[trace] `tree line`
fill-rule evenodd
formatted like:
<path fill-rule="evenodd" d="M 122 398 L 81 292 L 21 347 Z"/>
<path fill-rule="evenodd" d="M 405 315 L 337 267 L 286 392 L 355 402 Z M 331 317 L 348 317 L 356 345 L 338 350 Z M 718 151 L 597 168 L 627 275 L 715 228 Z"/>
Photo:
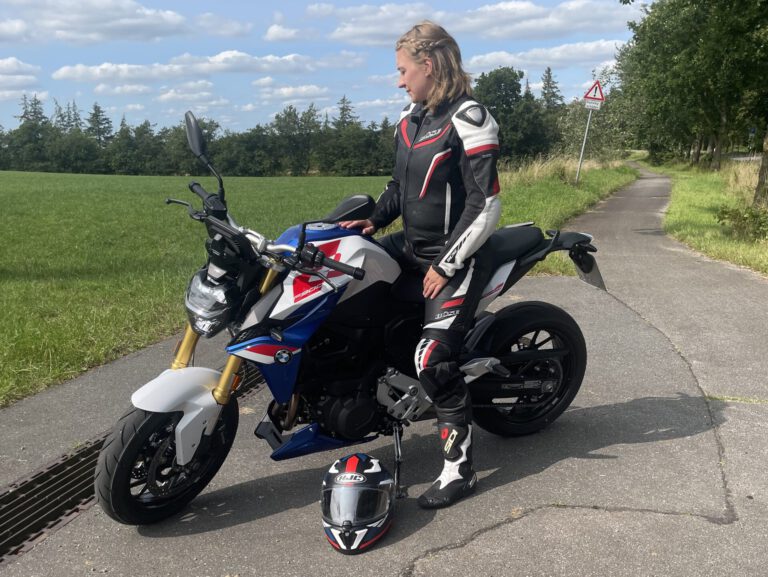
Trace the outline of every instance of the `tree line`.
<path fill-rule="evenodd" d="M 626 120 L 626 129 L 636 147 L 648 150 L 652 159 L 686 158 L 693 164 L 704 164 L 716 170 L 720 168 L 724 152 L 735 143 L 748 152 L 763 152 L 759 183 L 754 202 L 768 208 L 766 177 L 768 173 L 768 9 L 767 0 L 658 0 L 645 8 L 643 20 L 629 24 L 634 36 L 618 53 L 614 74 L 615 88 L 610 94 L 612 105 Z"/>
<path fill-rule="evenodd" d="M 47 115 L 43 104 L 35 95 L 22 97 L 18 128 L 6 131 L 0 127 L 0 169 L 9 170 L 109 174 L 150 174 L 154 175 L 197 174 L 204 170 L 188 151 L 183 123 L 158 129 L 147 120 L 136 126 L 129 125 L 124 117 L 116 128 L 102 107 L 97 103 L 84 115 L 73 101 L 62 106 L 54 99 L 52 115 Z M 343 97 L 338 103 L 336 116 L 321 115 L 313 103 L 303 111 L 289 104 L 271 122 L 239 132 L 224 130 L 212 119 L 199 119 L 208 143 L 209 154 L 220 172 L 232 175 L 255 176 L 323 174 L 342 175 L 390 175 L 394 161 L 394 124 L 386 117 L 380 122 L 361 122 L 350 99 Z M 566 105 L 551 69 L 547 68 L 543 74 L 541 95 L 535 98 L 522 72 L 511 67 L 504 67 L 478 76 L 475 87 L 475 97 L 488 107 L 499 123 L 502 157 L 519 162 L 523 158 L 571 150 L 580 145 L 585 117 L 582 107 L 575 104 Z"/>

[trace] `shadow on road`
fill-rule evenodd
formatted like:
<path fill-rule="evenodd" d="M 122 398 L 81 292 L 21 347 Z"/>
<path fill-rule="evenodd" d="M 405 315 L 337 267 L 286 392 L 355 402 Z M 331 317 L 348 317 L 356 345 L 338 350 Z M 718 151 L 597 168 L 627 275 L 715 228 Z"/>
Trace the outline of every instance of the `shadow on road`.
<path fill-rule="evenodd" d="M 617 459 L 621 457 L 596 453 L 612 446 L 653 443 L 696 436 L 711 430 L 725 422 L 721 404 L 714 404 L 712 417 L 704 399 L 683 394 L 671 397 L 645 397 L 612 404 L 571 408 L 553 426 L 538 434 L 515 438 L 501 438 L 476 428 L 475 463 L 481 477 L 476 498 L 493 489 L 542 472 L 558 462 L 568 459 Z M 138 532 L 145 537 L 163 538 L 206 533 L 267 518 L 290 509 L 305 507 L 319 502 L 320 483 L 327 467 L 301 469 L 261 478 L 206 493 L 193 502 L 186 512 L 158 525 L 139 527 Z M 441 461 L 435 437 L 431 435 L 408 436 L 403 444 L 403 480 L 406 485 L 428 484 L 438 475 Z M 412 490 L 408 499 L 399 501 L 392 533 L 381 546 L 388 546 L 418 531 L 432 520 L 434 512 L 421 510 L 416 505 L 417 491 Z M 392 469 L 392 451 L 390 447 L 380 447 L 369 452 Z M 713 462 L 717 461 L 717 452 L 713 445 Z M 317 521 L 319 527 L 320 519 L 318 504 Z M 484 477 L 483 471 L 493 470 Z M 364 445 L 357 450 L 365 451 Z"/>

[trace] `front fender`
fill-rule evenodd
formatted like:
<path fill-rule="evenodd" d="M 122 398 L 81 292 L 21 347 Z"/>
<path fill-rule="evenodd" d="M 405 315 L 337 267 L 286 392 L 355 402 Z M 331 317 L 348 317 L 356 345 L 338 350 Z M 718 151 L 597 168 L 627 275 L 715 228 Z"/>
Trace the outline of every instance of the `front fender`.
<path fill-rule="evenodd" d="M 157 413 L 182 412 L 183 416 L 175 428 L 176 458 L 178 464 L 185 465 L 192 459 L 203 434 L 211 435 L 222 407 L 214 399 L 212 391 L 218 382 L 221 372 L 201 367 L 188 367 L 180 369 L 165 371 L 133 393 L 131 401 L 134 406 L 140 409 Z"/>

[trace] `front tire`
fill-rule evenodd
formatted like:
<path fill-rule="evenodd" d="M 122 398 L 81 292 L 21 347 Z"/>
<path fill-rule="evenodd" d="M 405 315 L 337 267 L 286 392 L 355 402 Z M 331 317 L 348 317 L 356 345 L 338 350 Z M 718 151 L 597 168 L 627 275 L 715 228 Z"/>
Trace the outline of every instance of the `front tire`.
<path fill-rule="evenodd" d="M 473 408 L 474 421 L 483 429 L 502 436 L 520 436 L 530 434 L 543 429 L 560 416 L 572 402 L 581 385 L 587 364 L 587 353 L 583 334 L 574 319 L 559 307 L 543 302 L 525 302 L 506 307 L 497 313 L 497 319 L 492 329 L 490 352 L 496 357 L 501 358 L 516 351 L 529 350 L 545 351 L 554 349 L 568 352 L 562 355 L 553 353 L 552 357 L 520 363 L 503 363 L 512 374 L 533 381 L 541 380 L 550 383 L 552 391 L 541 394 L 505 391 L 501 381 L 497 393 L 480 397 L 472 394 L 473 404 L 485 406 Z M 490 405 L 501 403 L 503 398 L 505 406 L 495 407 Z M 488 377 L 497 380 L 504 380 L 499 377 Z"/>
<path fill-rule="evenodd" d="M 239 413 L 236 399 L 232 399 L 222 409 L 212 435 L 203 439 L 192 460 L 182 467 L 175 463 L 175 429 L 183 414 L 179 412 L 167 413 L 156 413 L 134 408 L 123 416 L 106 439 L 99 454 L 94 483 L 96 499 L 106 514 L 122 524 L 139 525 L 155 523 L 171 516 L 183 508 L 202 491 L 219 470 L 230 450 L 238 427 Z"/>

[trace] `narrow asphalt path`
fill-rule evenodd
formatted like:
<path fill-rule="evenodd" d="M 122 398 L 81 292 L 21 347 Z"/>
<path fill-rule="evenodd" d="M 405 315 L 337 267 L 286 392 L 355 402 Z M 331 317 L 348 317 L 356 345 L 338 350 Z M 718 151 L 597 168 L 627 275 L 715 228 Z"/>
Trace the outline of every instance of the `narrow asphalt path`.
<path fill-rule="evenodd" d="M 366 576 L 475 575 L 763 575 L 768 564 L 768 485 L 764 473 L 768 464 L 768 346 L 766 342 L 768 281 L 755 274 L 702 257 L 664 236 L 660 223 L 669 195 L 669 180 L 642 170 L 641 178 L 566 227 L 593 233 L 608 292 L 599 291 L 573 278 L 526 278 L 497 304 L 501 306 L 522 299 L 544 300 L 562 306 L 577 319 L 586 336 L 591 361 L 583 385 L 571 409 L 547 430 L 525 438 L 502 439 L 478 430 L 476 460 L 480 481 L 476 495 L 444 511 L 421 511 L 414 500 L 440 469 L 432 425 L 423 422 L 408 429 L 404 443 L 404 481 L 411 486 L 411 497 L 400 502 L 391 534 L 368 553 L 346 558 L 332 551 L 322 535 L 318 502 L 320 481 L 328 465 L 345 451 L 318 454 L 287 462 L 270 462 L 268 447 L 250 435 L 269 399 L 261 394 L 241 407 L 241 427 L 232 454 L 211 486 L 181 516 L 155 526 L 139 528 L 119 526 L 94 507 L 1 571 L 11 576 L 106 574 L 115 575 L 240 575 L 323 576 L 343 572 Z M 0 412 L 0 461 L 11 480 L 107 427 L 126 406 L 131 389 L 167 365 L 171 345 L 168 341 Z M 365 448 L 391 465 L 392 450 L 387 440 L 380 440 Z M 211 346 L 207 362 L 218 363 L 222 354 Z"/>

